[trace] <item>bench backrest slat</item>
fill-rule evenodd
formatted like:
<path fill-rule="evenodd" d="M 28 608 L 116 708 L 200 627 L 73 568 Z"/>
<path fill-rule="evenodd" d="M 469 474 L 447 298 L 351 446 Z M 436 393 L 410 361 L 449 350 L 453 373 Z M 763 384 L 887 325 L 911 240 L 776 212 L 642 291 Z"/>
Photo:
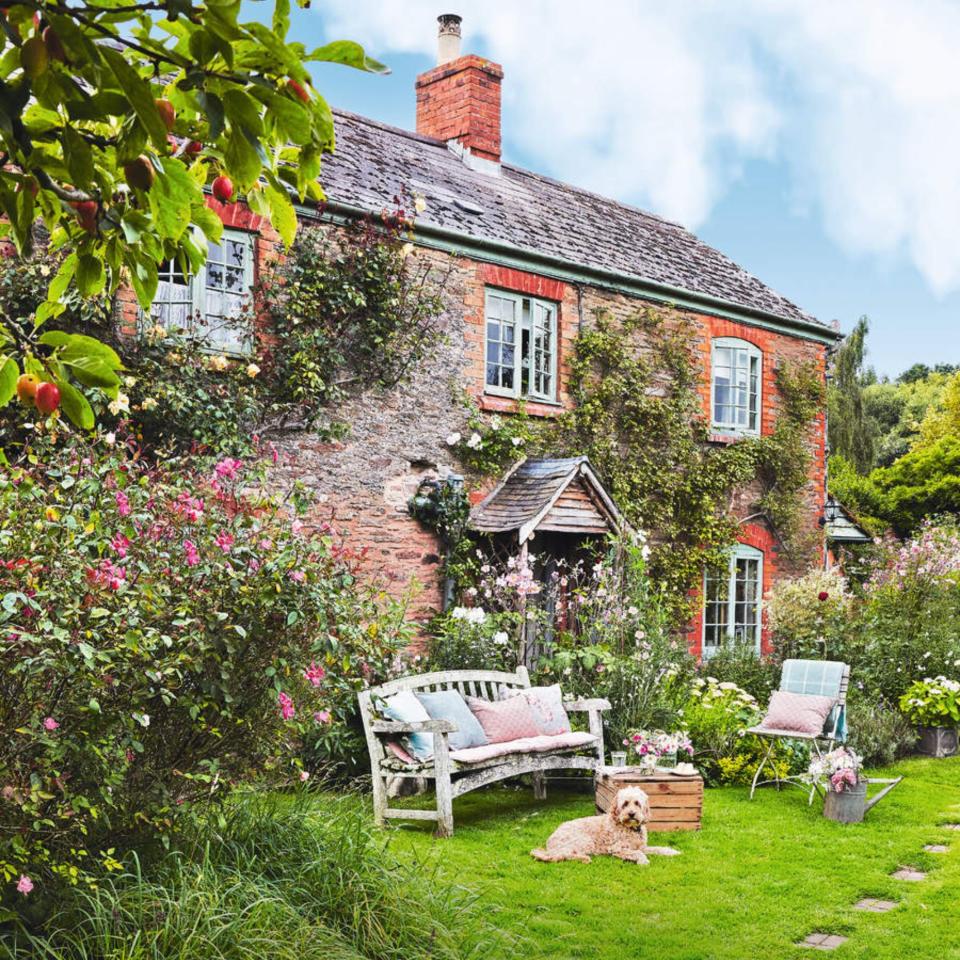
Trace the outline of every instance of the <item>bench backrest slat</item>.
<path fill-rule="evenodd" d="M 489 670 L 474 670 L 440 671 L 426 674 L 401 677 L 376 687 L 358 692 L 358 701 L 372 763 L 376 769 L 385 754 L 382 740 L 370 729 L 376 710 L 375 703 L 376 699 L 384 699 L 402 691 L 435 691 L 455 689 L 465 696 L 478 696 L 490 700 L 500 700 L 517 690 L 531 687 L 527 669 L 521 665 L 515 673 Z"/>

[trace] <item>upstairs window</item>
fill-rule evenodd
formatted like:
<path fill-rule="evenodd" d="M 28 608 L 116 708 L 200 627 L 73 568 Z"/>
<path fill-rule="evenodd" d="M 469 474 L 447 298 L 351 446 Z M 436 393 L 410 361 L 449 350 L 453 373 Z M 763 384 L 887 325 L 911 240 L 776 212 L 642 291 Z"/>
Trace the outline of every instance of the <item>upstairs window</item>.
<path fill-rule="evenodd" d="M 171 330 L 179 330 L 189 335 L 204 339 L 212 350 L 237 355 L 248 354 L 251 349 L 251 331 L 241 316 L 253 284 L 253 235 L 225 229 L 219 244 L 209 243 L 207 263 L 199 275 L 185 275 L 176 261 L 166 261 L 160 265 L 157 295 L 151 309 L 151 320 Z"/>
<path fill-rule="evenodd" d="M 713 340 L 711 366 L 711 425 L 713 430 L 725 434 L 760 434 L 762 366 L 762 354 L 758 348 L 746 341 L 732 338 L 718 338 Z"/>
<path fill-rule="evenodd" d="M 732 550 L 727 565 L 706 569 L 704 577 L 704 597 L 702 654 L 705 660 L 724 647 L 739 644 L 750 645 L 759 655 L 761 640 L 761 613 L 760 608 L 763 578 L 763 552 L 753 547 L 739 544 Z"/>
<path fill-rule="evenodd" d="M 485 391 L 500 396 L 548 401 L 555 401 L 557 394 L 557 312 L 555 304 L 529 297 L 505 292 L 487 290 L 485 306 Z"/>

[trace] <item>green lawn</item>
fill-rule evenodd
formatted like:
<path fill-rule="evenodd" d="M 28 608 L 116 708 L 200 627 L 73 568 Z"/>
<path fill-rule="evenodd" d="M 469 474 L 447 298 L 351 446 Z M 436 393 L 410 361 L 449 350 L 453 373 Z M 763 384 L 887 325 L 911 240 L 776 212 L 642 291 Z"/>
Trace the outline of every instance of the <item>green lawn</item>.
<path fill-rule="evenodd" d="M 534 801 L 529 789 L 494 787 L 466 796 L 455 803 L 456 835 L 447 841 L 432 840 L 427 827 L 411 823 L 389 829 L 394 854 L 425 859 L 480 895 L 495 921 L 518 937 L 516 957 L 555 958 L 701 960 L 810 957 L 811 951 L 792 946 L 811 932 L 839 933 L 851 939 L 832 953 L 839 958 L 960 958 L 960 833 L 942 828 L 943 823 L 960 820 L 960 760 L 908 760 L 882 775 L 904 774 L 906 778 L 857 825 L 841 825 L 823 819 L 819 800 L 810 808 L 800 790 L 765 791 L 749 802 L 746 787 L 706 791 L 702 831 L 654 835 L 654 842 L 673 845 L 683 852 L 677 858 L 654 858 L 648 868 L 599 857 L 590 864 L 536 862 L 528 855 L 561 821 L 593 813 L 590 795 L 555 789 L 546 801 Z M 851 905 L 864 896 L 900 901 L 898 908 L 884 915 L 855 912 Z M 889 874 L 903 864 L 930 871 L 925 882 L 912 883 L 890 879 Z M 950 843 L 947 854 L 923 853 L 923 844 Z"/>

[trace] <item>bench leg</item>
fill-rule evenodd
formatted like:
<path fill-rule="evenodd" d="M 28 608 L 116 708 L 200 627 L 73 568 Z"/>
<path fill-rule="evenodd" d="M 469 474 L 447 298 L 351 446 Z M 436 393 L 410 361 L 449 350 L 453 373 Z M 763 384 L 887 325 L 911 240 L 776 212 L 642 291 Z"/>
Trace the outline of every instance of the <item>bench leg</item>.
<path fill-rule="evenodd" d="M 546 784 L 546 778 L 544 772 L 536 772 L 532 774 L 533 793 L 536 800 L 545 800 L 547 795 Z"/>
<path fill-rule="evenodd" d="M 446 734 L 434 734 L 434 760 L 435 786 L 437 806 L 437 824 L 435 835 L 439 838 L 447 838 L 453 836 L 453 799 L 452 792 L 451 771 Z"/>
<path fill-rule="evenodd" d="M 388 806 L 388 792 L 386 778 L 375 770 L 372 773 L 373 809 L 375 823 L 379 826 L 383 826 L 386 819 L 386 810 Z"/>

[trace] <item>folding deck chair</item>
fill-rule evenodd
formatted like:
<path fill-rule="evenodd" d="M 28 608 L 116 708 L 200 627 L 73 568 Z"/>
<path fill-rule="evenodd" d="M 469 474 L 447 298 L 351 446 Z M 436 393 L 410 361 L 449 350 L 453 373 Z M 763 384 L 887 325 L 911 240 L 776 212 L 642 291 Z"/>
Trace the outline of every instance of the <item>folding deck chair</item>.
<path fill-rule="evenodd" d="M 777 739 L 800 739 L 808 741 L 818 757 L 830 752 L 836 744 L 845 742 L 847 733 L 845 710 L 850 671 L 849 664 L 833 661 L 795 660 L 784 660 L 780 686 L 781 691 L 799 694 L 826 696 L 836 701 L 827 717 L 822 732 L 817 735 L 796 731 L 770 729 L 759 726 L 751 728 L 747 732 L 768 739 L 767 748 L 754 776 L 750 793 L 751 800 L 758 785 L 775 783 L 778 790 L 786 783 L 807 788 L 803 777 L 795 775 L 781 777 L 772 758 Z M 774 779 L 760 780 L 761 773 L 768 764 Z M 811 787 L 808 803 L 812 803 L 817 788 L 814 783 Z"/>

